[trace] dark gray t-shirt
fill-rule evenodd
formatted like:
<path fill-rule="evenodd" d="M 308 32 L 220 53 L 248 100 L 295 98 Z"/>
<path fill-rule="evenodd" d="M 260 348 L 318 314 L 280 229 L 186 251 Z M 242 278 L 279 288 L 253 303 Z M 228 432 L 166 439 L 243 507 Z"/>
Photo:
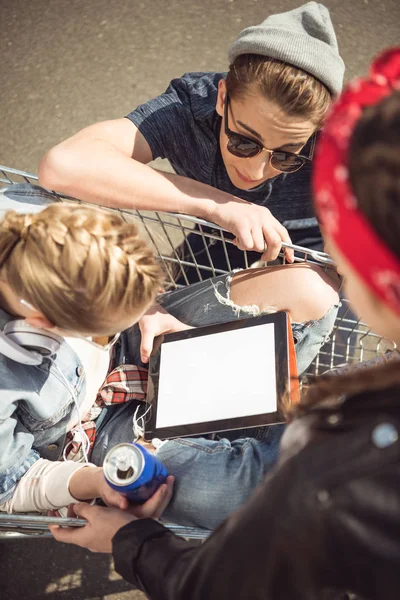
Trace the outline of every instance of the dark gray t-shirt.
<path fill-rule="evenodd" d="M 320 237 L 311 201 L 311 165 L 307 164 L 294 174 L 282 174 L 250 190 L 240 190 L 233 185 L 226 171 L 220 150 L 219 139 L 221 120 L 215 109 L 219 81 L 225 77 L 225 73 L 187 73 L 180 78 L 173 80 L 164 93 L 152 100 L 139 106 L 127 116 L 138 128 L 149 144 L 154 159 L 159 158 L 167 158 L 177 173 L 214 187 L 259 205 L 265 205 L 280 222 L 290 230 L 299 230 L 296 243 L 305 242 L 308 235 Z M 306 154 L 310 148 L 306 147 L 303 152 Z M 297 236 L 292 235 L 293 242 Z"/>

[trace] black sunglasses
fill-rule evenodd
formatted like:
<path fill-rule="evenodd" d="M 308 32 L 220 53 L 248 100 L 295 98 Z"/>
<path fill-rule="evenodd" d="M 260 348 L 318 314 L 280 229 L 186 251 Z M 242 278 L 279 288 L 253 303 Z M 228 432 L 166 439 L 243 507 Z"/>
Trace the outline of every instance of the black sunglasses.
<path fill-rule="evenodd" d="M 266 148 L 259 142 L 251 138 L 230 130 L 228 126 L 228 118 L 229 98 L 227 93 L 225 97 L 224 115 L 225 133 L 228 137 L 227 148 L 230 153 L 241 158 L 251 158 L 264 151 L 268 152 L 270 157 L 270 163 L 274 169 L 282 172 L 291 173 L 295 172 L 301 168 L 307 162 L 312 161 L 315 145 L 316 136 L 312 135 L 312 143 L 309 157 L 285 151 L 277 150 L 270 150 Z"/>

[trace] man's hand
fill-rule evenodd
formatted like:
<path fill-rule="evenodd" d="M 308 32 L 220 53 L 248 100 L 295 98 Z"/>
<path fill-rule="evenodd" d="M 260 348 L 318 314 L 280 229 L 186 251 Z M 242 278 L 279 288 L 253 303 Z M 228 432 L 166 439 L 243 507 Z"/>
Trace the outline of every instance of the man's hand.
<path fill-rule="evenodd" d="M 111 553 L 112 549 L 112 539 L 118 530 L 129 522 L 136 520 L 135 516 L 127 512 L 118 509 L 95 506 L 91 506 L 87 504 L 77 504 L 73 507 L 76 516 L 86 519 L 89 523 L 83 527 L 74 527 L 64 528 L 54 525 L 48 526 L 55 539 L 60 542 L 74 544 L 88 549 L 93 552 Z"/>
<path fill-rule="evenodd" d="M 291 239 L 286 229 L 271 213 L 268 208 L 251 203 L 238 198 L 230 202 L 216 204 L 214 210 L 208 214 L 208 218 L 236 236 L 235 243 L 241 250 L 252 250 L 262 253 L 261 259 L 266 261 L 275 260 L 281 249 L 282 242 L 292 244 Z M 294 260 L 294 250 L 285 248 L 285 257 L 291 264 Z"/>
<path fill-rule="evenodd" d="M 174 478 L 169 476 L 166 483 L 160 486 L 153 496 L 145 504 L 138 506 L 130 505 L 129 509 L 124 511 L 113 508 L 105 508 L 97 506 L 91 506 L 85 503 L 73 505 L 73 509 L 76 516 L 86 519 L 89 523 L 83 527 L 64 528 L 54 525 L 48 527 L 57 541 L 74 544 L 86 548 L 94 552 L 101 552 L 110 553 L 112 549 L 112 540 L 117 531 L 126 524 L 139 518 L 159 518 L 168 504 L 172 496 Z"/>
<path fill-rule="evenodd" d="M 140 319 L 139 326 L 141 333 L 141 345 L 140 349 L 141 359 L 143 363 L 147 363 L 150 357 L 153 347 L 154 338 L 159 335 L 191 329 L 192 327 L 183 323 L 171 315 L 161 306 L 155 303 L 144 316 Z"/>

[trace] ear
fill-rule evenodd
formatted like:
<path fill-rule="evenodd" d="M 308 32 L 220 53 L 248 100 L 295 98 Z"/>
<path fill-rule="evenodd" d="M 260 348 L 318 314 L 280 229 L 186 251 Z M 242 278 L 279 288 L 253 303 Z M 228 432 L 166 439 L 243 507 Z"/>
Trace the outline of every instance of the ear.
<path fill-rule="evenodd" d="M 55 328 L 55 325 L 52 323 L 45 317 L 39 313 L 37 313 L 37 314 L 30 317 L 25 318 L 25 321 L 31 326 L 50 330 Z"/>
<path fill-rule="evenodd" d="M 226 83 L 224 79 L 219 80 L 218 89 L 218 93 L 217 97 L 216 106 L 215 108 L 218 115 L 222 117 L 224 113 L 224 108 L 226 93 Z"/>

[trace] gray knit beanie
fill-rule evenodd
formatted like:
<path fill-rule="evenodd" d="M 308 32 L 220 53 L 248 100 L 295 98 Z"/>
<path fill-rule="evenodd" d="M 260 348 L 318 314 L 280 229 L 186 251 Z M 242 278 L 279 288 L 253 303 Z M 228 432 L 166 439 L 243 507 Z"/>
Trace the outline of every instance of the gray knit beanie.
<path fill-rule="evenodd" d="M 231 64 L 237 56 L 244 54 L 255 54 L 277 59 L 306 71 L 324 83 L 334 96 L 341 92 L 345 67 L 344 63 L 339 54 L 337 41 L 328 10 L 325 6 L 312 1 L 290 11 L 270 16 L 259 25 L 246 28 L 242 31 L 229 49 L 228 57 Z"/>

